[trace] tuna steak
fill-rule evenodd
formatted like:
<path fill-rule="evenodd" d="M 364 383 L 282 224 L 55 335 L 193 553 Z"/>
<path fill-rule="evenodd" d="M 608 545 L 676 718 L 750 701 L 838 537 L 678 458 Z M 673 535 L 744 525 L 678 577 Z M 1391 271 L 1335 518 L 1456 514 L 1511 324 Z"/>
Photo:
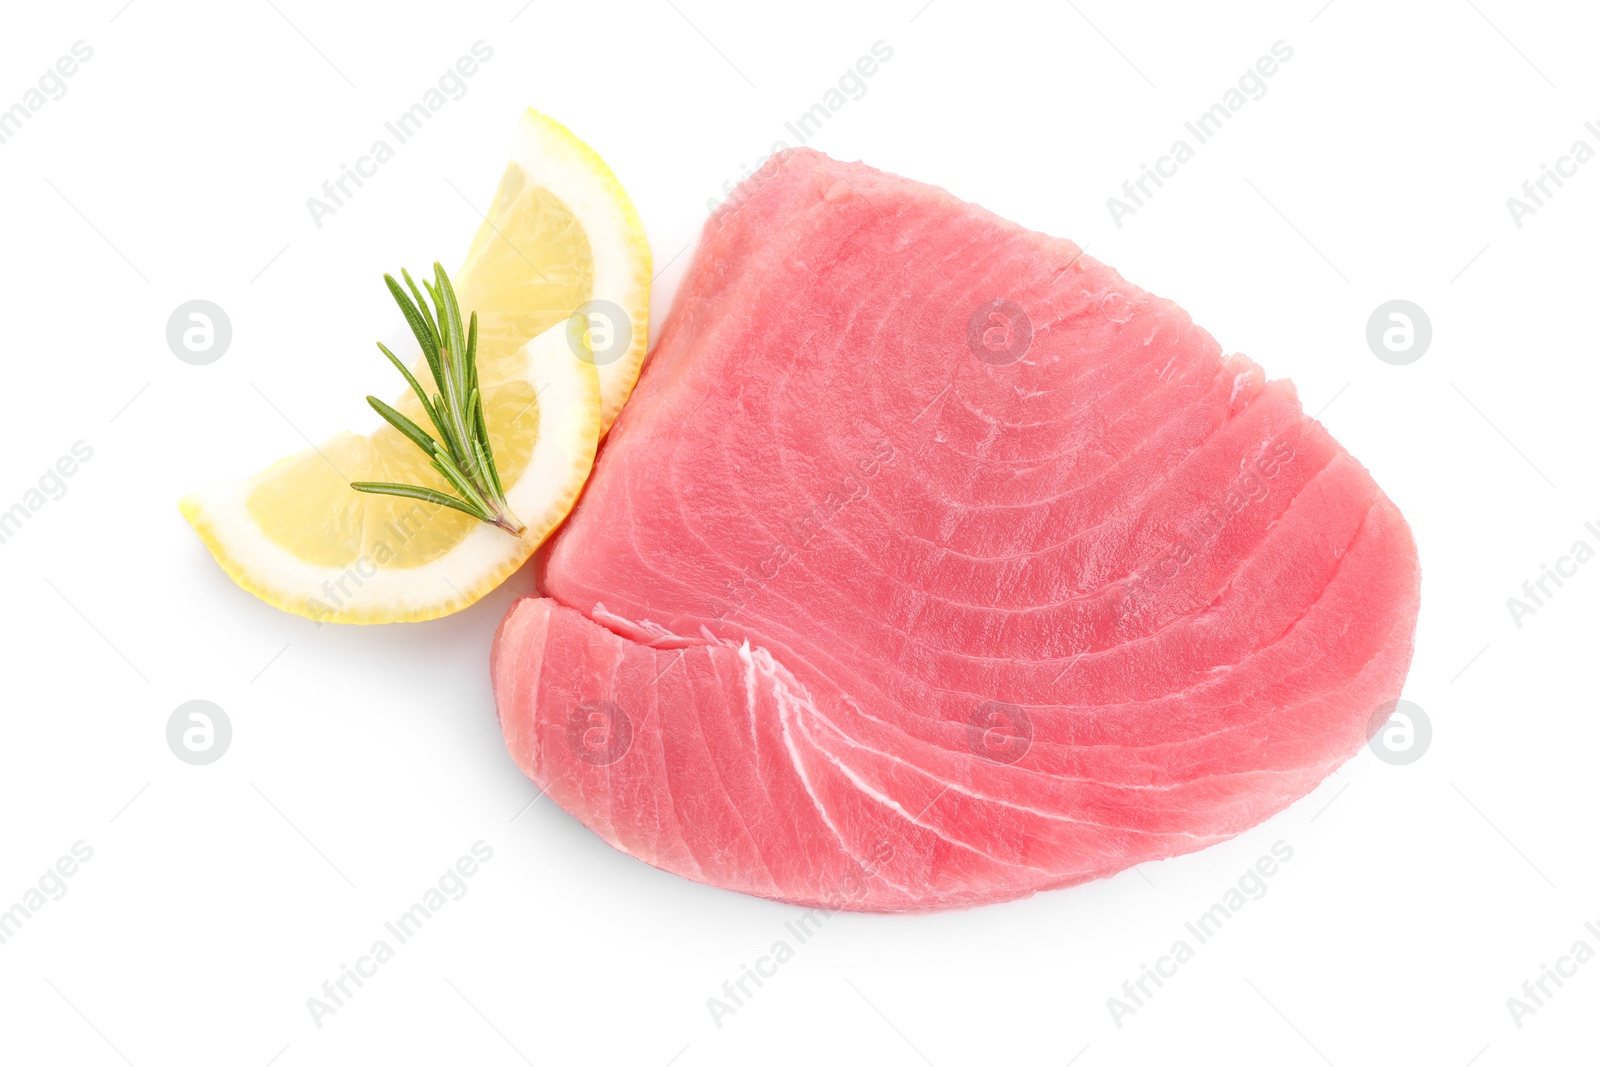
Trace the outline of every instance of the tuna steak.
<path fill-rule="evenodd" d="M 1409 526 L 1364 468 L 1301 410 L 1293 387 L 1221 348 L 1176 305 L 1138 289 L 1067 241 L 1030 232 L 932 187 L 801 149 L 771 162 L 712 220 L 639 388 L 610 433 L 585 495 L 543 561 L 542 597 L 519 600 L 497 633 L 492 671 L 501 721 L 512 757 L 539 786 L 613 846 L 660 868 L 719 887 L 810 906 L 892 911 L 978 905 L 1081 882 L 1227 839 L 1291 804 L 1364 745 L 1373 711 L 1401 694 L 1419 605 L 1419 569 Z"/>

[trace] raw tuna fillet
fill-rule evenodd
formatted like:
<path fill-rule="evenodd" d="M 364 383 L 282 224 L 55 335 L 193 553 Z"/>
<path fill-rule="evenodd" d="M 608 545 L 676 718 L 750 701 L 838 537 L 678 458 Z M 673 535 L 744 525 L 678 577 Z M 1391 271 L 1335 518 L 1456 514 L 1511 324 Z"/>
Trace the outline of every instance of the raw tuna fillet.
<path fill-rule="evenodd" d="M 1067 241 L 1030 232 L 935 188 L 803 150 L 772 161 L 712 220 L 637 392 L 613 428 L 583 498 L 542 563 L 542 597 L 519 600 L 497 634 L 492 674 L 508 750 L 539 787 L 616 848 L 666 870 L 719 887 L 810 906 L 890 911 L 978 905 L 1081 882 L 1230 838 L 1303 796 L 1365 744 L 1374 711 L 1401 694 L 1420 600 L 1417 555 L 1407 523 L 1363 467 L 1302 412 L 1292 386 L 1231 355 L 1174 304 L 1141 291 Z"/>

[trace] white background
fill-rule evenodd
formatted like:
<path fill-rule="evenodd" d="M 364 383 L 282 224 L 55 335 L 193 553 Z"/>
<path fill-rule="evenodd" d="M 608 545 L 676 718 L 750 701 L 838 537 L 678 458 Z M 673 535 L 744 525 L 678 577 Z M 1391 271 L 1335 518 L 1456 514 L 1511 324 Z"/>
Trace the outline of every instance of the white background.
<path fill-rule="evenodd" d="M 1516 627 L 1505 602 L 1600 520 L 1595 478 L 1597 160 L 1517 228 L 1505 202 L 1600 118 L 1596 14 L 1582 5 L 1473 0 L 1186 4 L 652 0 L 629 3 L 314 4 L 305 0 L 104 0 L 7 6 L 0 42 L 0 108 L 12 104 L 79 39 L 94 55 L 0 152 L 5 322 L 0 511 L 81 439 L 95 454 L 0 552 L 5 718 L 0 753 L 0 909 L 17 902 L 80 839 L 94 855 L 0 952 L 0 1059 L 8 1063 L 137 1064 L 936 1064 L 1500 1064 L 1593 1062 L 1600 961 L 1590 963 L 1517 1028 L 1505 1001 L 1600 921 L 1600 866 L 1594 853 L 1598 562 Z M 1032 227 L 1072 238 L 1298 388 L 1304 402 L 1371 471 L 1416 529 L 1425 594 L 1407 695 L 1432 718 L 1433 746 L 1409 767 L 1361 755 L 1292 809 L 1230 843 L 1068 891 L 974 911 L 907 917 L 838 915 L 720 1028 L 705 1002 L 779 939 L 796 910 L 678 880 L 613 851 L 534 791 L 504 752 L 486 676 L 490 634 L 527 575 L 463 614 L 424 626 L 322 628 L 254 601 L 222 575 L 173 506 L 181 494 L 369 421 L 359 398 L 395 384 L 371 343 L 398 325 L 380 273 L 460 258 L 499 176 L 515 115 L 530 103 L 565 122 L 608 160 L 639 205 L 661 270 L 652 304 L 660 321 L 714 196 L 881 39 L 894 55 L 812 142 L 827 152 L 938 184 Z M 340 212 L 315 226 L 304 203 L 481 38 L 494 57 Z M 314 1025 L 306 1004 L 479 839 L 495 850 L 468 888 L 335 1014 Z M 1295 850 L 1269 887 L 1119 1028 L 1106 1004 L 1279 839 Z M 1142 210 L 1115 227 L 1105 203 L 1281 39 L 1294 57 Z M 168 314 L 193 297 L 216 301 L 232 318 L 233 346 L 210 367 L 181 364 L 164 342 Z M 1380 363 L 1363 339 L 1369 313 L 1390 298 L 1415 300 L 1432 317 L 1433 346 L 1409 367 Z M 235 737 L 219 763 L 186 766 L 165 745 L 168 715 L 195 697 L 225 708 Z"/>

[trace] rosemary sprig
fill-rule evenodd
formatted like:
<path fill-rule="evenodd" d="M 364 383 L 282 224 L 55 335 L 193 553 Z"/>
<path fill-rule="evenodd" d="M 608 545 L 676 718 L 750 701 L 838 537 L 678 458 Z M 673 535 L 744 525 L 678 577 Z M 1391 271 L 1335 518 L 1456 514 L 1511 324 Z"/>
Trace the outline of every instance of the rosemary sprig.
<path fill-rule="evenodd" d="M 408 273 L 402 270 L 406 289 L 386 273 L 385 282 L 420 345 L 437 389 L 431 398 L 405 364 L 380 342 L 377 347 L 400 372 L 418 399 L 439 439 L 379 398 L 368 396 L 367 401 L 380 416 L 423 451 L 442 478 L 457 492 L 457 496 L 426 487 L 394 483 L 360 481 L 349 483 L 357 491 L 412 499 L 452 508 L 520 537 L 526 528 L 510 511 L 492 452 L 484 415 L 477 368 L 478 319 L 475 311 L 464 329 L 457 296 L 442 266 L 435 262 L 433 281 L 423 280 L 432 308 Z"/>

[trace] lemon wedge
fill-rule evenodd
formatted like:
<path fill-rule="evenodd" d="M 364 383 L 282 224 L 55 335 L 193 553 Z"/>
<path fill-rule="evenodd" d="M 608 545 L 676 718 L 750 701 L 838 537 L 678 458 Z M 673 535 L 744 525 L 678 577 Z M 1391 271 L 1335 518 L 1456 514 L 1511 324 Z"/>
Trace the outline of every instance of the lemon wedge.
<path fill-rule="evenodd" d="M 591 470 L 598 441 L 633 389 L 647 342 L 650 252 L 636 213 L 621 185 L 598 155 L 560 124 L 530 108 L 519 124 L 514 152 L 455 282 L 463 314 L 479 315 L 477 362 L 487 432 L 510 510 L 527 529 L 519 536 L 431 502 L 355 492 L 351 481 L 397 482 L 452 492 L 415 444 L 387 424 L 367 435 L 346 432 L 246 479 L 225 482 L 184 498 L 179 507 L 223 569 L 243 588 L 276 607 L 320 621 L 372 623 L 431 620 L 469 607 L 517 570 L 568 514 Z M 416 397 L 408 393 L 393 406 L 425 428 L 429 423 Z M 431 391 L 435 386 L 426 362 L 419 359 L 412 372 Z"/>

